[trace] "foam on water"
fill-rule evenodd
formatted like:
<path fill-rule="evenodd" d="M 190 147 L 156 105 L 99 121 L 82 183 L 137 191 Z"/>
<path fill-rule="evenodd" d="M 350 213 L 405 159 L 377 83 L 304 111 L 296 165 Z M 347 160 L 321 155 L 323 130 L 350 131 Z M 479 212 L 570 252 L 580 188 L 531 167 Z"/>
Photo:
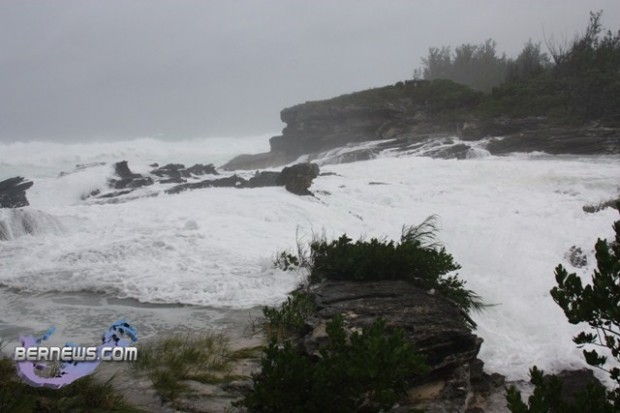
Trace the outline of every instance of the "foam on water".
<path fill-rule="evenodd" d="M 150 138 L 113 142 L 81 143 L 64 144 L 49 142 L 18 142 L 6 144 L 0 143 L 0 178 L 18 175 L 28 176 L 32 179 L 42 177 L 55 177 L 62 171 L 72 171 L 76 165 L 103 162 L 112 163 L 122 160 L 128 160 L 131 168 L 139 172 L 148 171 L 148 165 L 154 162 L 165 163 L 186 163 L 190 165 L 194 163 L 212 163 L 217 166 L 242 153 L 257 153 L 269 150 L 268 138 L 276 134 L 267 134 L 242 138 L 208 138 L 167 141 Z"/>
<path fill-rule="evenodd" d="M 337 175 L 319 177 L 312 186 L 318 197 L 297 197 L 280 188 L 242 189 L 214 188 L 134 200 L 120 204 L 94 205 L 80 201 L 80 194 L 104 182 L 111 173 L 109 162 L 118 160 L 122 151 L 109 144 L 110 155 L 97 154 L 103 144 L 85 147 L 81 163 L 105 160 L 109 164 L 91 167 L 59 178 L 57 173 L 66 168 L 63 160 L 56 171 L 35 180 L 35 185 L 28 193 L 33 208 L 56 218 L 65 231 L 26 235 L 0 243 L 0 285 L 11 288 L 12 294 L 89 291 L 97 291 L 150 303 L 179 303 L 238 309 L 279 302 L 300 280 L 300 274 L 275 271 L 270 264 L 275 251 L 295 248 L 296 237 L 306 240 L 323 230 L 330 239 L 345 232 L 352 237 L 386 235 L 397 240 L 403 224 L 417 224 L 431 214 L 439 215 L 441 224 L 440 238 L 462 267 L 459 275 L 492 306 L 473 317 L 479 326 L 477 332 L 484 340 L 481 357 L 490 371 L 500 372 L 512 379 L 524 379 L 532 363 L 549 370 L 583 363 L 583 358 L 570 339 L 579 328 L 569 324 L 548 293 L 554 283 L 553 270 L 573 244 L 581 247 L 588 255 L 588 266 L 577 272 L 589 275 L 595 262 L 592 247 L 598 237 L 610 237 L 617 212 L 609 209 L 596 214 L 584 214 L 581 206 L 617 196 L 620 164 L 618 157 L 489 156 L 476 149 L 474 158 L 461 161 L 424 158 L 403 154 L 359 163 L 322 166 Z M 144 141 L 135 143 L 136 164 L 156 161 L 192 164 L 201 150 L 189 144 L 169 158 L 151 148 L 167 143 Z M 18 317 L 5 303 L 0 303 L 0 311 L 6 318 Z M 224 149 L 213 144 L 208 148 L 220 154 L 231 149 L 223 140 Z M 266 146 L 264 138 L 255 148 Z M 386 185 L 368 185 L 372 180 Z M 63 152 L 60 144 L 53 153 Z"/>
<path fill-rule="evenodd" d="M 33 235 L 38 236 L 49 233 L 56 234 L 61 234 L 65 231 L 59 220 L 53 216 L 40 211 L 29 208 L 19 208 L 17 209 L 0 209 L 0 241 L 10 241 L 25 235 Z"/>

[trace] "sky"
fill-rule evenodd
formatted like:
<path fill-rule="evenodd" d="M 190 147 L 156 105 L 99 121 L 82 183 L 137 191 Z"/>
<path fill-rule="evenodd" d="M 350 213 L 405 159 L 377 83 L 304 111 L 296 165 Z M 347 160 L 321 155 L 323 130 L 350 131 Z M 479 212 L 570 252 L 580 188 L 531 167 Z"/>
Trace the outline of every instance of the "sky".
<path fill-rule="evenodd" d="M 307 101 L 322 99 L 410 79 L 429 47 L 482 42 L 489 37 L 497 41 L 497 50 L 514 57 L 526 41 L 569 40 L 586 27 L 590 10 L 603 10 L 603 26 L 617 30 L 620 19 L 620 1 L 616 0 L 311 0 L 37 0 L 0 0 L 0 143 L 34 140 L 80 142 L 151 137 L 174 140 L 204 137 L 242 136 L 277 133 L 283 128 L 279 113 L 283 108 Z"/>

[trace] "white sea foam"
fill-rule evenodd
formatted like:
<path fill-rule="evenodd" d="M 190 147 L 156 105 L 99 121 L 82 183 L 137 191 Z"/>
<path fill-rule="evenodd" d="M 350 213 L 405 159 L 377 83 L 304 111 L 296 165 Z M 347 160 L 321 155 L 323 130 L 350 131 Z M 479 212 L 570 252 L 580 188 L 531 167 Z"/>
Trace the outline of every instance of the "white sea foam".
<path fill-rule="evenodd" d="M 25 154 L 33 150 L 28 144 L 7 145 L 13 151 L 9 161 L 3 157 L 0 162 L 15 170 L 40 169 L 35 184 L 27 193 L 33 208 L 56 218 L 65 231 L 47 232 L 0 242 L 0 284 L 20 292 L 99 291 L 152 303 L 179 303 L 238 309 L 279 302 L 300 280 L 300 275 L 271 269 L 272 254 L 281 249 L 294 249 L 297 235 L 306 240 L 323 229 L 330 238 L 345 232 L 353 238 L 364 236 L 399 237 L 402 224 L 417 224 L 431 214 L 438 214 L 441 222 L 440 238 L 462 267 L 459 275 L 492 306 L 474 317 L 479 326 L 477 333 L 485 339 L 481 356 L 489 370 L 506 374 L 510 378 L 525 378 L 532 363 L 549 370 L 569 364 L 582 365 L 582 356 L 569 339 L 578 329 L 569 324 L 548 293 L 554 283 L 553 270 L 573 244 L 587 251 L 589 265 L 578 273 L 590 274 L 595 260 L 591 249 L 598 237 L 610 237 L 617 214 L 613 209 L 586 215 L 581 206 L 617 196 L 620 165 L 617 157 L 490 156 L 477 149 L 473 160 L 440 160 L 400 154 L 352 164 L 324 165 L 323 170 L 338 174 L 318 178 L 312 186 L 318 197 L 297 197 L 280 188 L 242 189 L 214 188 L 141 199 L 119 204 L 95 205 L 82 202 L 79 195 L 105 183 L 113 161 L 126 158 L 136 171 L 152 162 L 217 162 L 218 154 L 236 155 L 234 141 L 211 142 L 206 149 L 186 141 L 179 146 L 146 139 L 131 143 L 82 145 L 79 149 L 70 145 L 52 145 L 47 154 L 43 146 L 33 160 Z M 108 162 L 58 178 L 58 171 L 69 170 L 68 163 Z M 249 141 L 248 153 L 267 149 L 266 137 Z M 0 311 L 7 318 L 20 316 L 2 303 Z M 387 185 L 368 185 L 373 180 Z"/>

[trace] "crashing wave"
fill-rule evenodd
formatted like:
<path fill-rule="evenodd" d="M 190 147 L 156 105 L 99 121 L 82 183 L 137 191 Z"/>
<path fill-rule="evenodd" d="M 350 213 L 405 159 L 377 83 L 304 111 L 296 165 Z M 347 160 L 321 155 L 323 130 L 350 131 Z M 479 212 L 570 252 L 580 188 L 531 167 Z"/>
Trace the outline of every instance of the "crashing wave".
<path fill-rule="evenodd" d="M 490 156 L 491 154 L 488 150 L 481 148 L 472 147 L 467 150 L 466 155 L 466 159 L 471 159 L 484 158 Z"/>
<path fill-rule="evenodd" d="M 26 235 L 37 235 L 50 233 L 57 234 L 64 232 L 64 228 L 58 219 L 53 216 L 38 210 L 29 208 L 18 208 L 14 209 L 0 209 L 0 241 L 8 241 Z"/>

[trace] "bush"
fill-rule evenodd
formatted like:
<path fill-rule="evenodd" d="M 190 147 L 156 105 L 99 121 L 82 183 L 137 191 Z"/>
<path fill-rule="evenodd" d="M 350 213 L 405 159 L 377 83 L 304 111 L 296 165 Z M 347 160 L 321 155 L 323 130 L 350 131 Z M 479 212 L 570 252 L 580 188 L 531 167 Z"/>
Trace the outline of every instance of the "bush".
<path fill-rule="evenodd" d="M 507 401 L 509 410 L 513 413 L 581 413 L 585 412 L 612 413 L 616 411 L 608 402 L 605 390 L 602 386 L 589 385 L 583 393 L 576 395 L 572 403 L 561 399 L 562 387 L 562 383 L 555 375 L 545 379 L 543 371 L 539 370 L 534 366 L 530 371 L 531 380 L 530 381 L 535 387 L 533 394 L 529 397 L 527 406 L 522 400 L 520 392 L 516 388 L 512 387 L 507 390 Z"/>
<path fill-rule="evenodd" d="M 593 345 L 602 348 L 616 360 L 613 366 L 607 366 L 608 356 L 599 354 L 596 350 L 582 350 L 587 363 L 608 372 L 611 379 L 617 383 L 617 387 L 606 395 L 604 390 L 596 390 L 591 388 L 583 394 L 579 395 L 575 404 L 559 404 L 557 384 L 548 384 L 542 381 L 542 374 L 534 367 L 532 371 L 532 382 L 536 387 L 534 394 L 530 399 L 529 408 L 522 403 L 520 395 L 514 388 L 510 390 L 508 396 L 509 405 L 513 413 L 532 412 L 566 412 L 596 411 L 604 412 L 618 411 L 620 405 L 620 325 L 620 220 L 614 223 L 615 241 L 610 243 L 606 240 L 598 239 L 595 245 L 597 266 L 592 275 L 592 282 L 583 286 L 582 281 L 575 273 L 569 273 L 561 264 L 556 267 L 555 274 L 557 285 L 550 291 L 554 301 L 561 307 L 570 323 L 575 324 L 586 322 L 594 332 L 582 332 L 572 339 L 578 346 Z M 595 406 L 596 409 L 589 408 L 581 410 L 579 406 Z M 554 402 L 563 408 L 555 407 Z"/>
<path fill-rule="evenodd" d="M 288 299 L 279 309 L 271 307 L 263 307 L 263 314 L 266 320 L 261 327 L 268 337 L 277 341 L 282 341 L 286 338 L 296 335 L 300 335 L 304 332 L 306 319 L 313 314 L 316 308 L 313 296 L 308 293 L 301 291 L 294 291 Z"/>
<path fill-rule="evenodd" d="M 378 320 L 362 334 L 354 332 L 348 337 L 343 325 L 343 318 L 338 316 L 327 324 L 328 344 L 320 350 L 320 357 L 316 361 L 300 351 L 289 341 L 279 346 L 274 339 L 265 350 L 261 372 L 253 376 L 254 388 L 238 405 L 246 407 L 253 412 L 273 413 L 288 412 L 319 413 L 377 412 L 387 410 L 405 394 L 407 379 L 427 372 L 422 357 L 416 354 L 400 329 L 388 334 L 383 320 Z"/>
<path fill-rule="evenodd" d="M 435 218 L 431 216 L 420 225 L 403 228 L 400 243 L 373 238 L 369 241 L 360 240 L 354 243 L 345 235 L 331 242 L 314 240 L 310 247 L 310 282 L 315 283 L 326 280 L 380 281 L 385 280 L 406 280 L 421 288 L 438 292 L 452 300 L 464 310 L 479 309 L 483 306 L 479 296 L 464 287 L 465 281 L 461 280 L 455 275 L 446 277 L 446 274 L 461 268 L 439 243 L 435 239 L 436 228 Z"/>

